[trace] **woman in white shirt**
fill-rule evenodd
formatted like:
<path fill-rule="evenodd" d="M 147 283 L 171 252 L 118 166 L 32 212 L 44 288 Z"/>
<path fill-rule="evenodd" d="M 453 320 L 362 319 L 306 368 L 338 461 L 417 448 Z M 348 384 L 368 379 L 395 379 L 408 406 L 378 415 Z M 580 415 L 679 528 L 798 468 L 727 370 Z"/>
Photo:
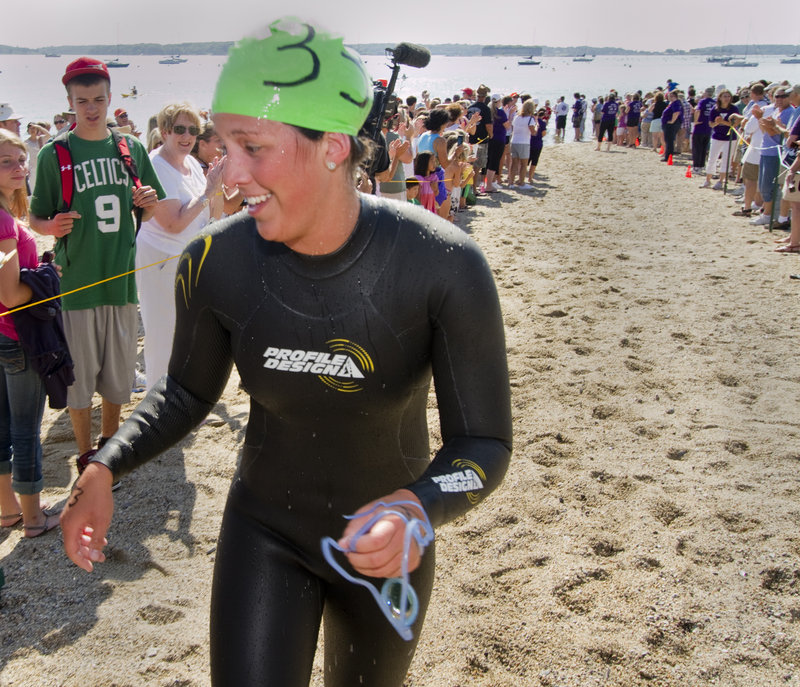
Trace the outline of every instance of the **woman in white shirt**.
<path fill-rule="evenodd" d="M 167 371 L 175 323 L 174 281 L 179 258 L 185 245 L 199 233 L 205 225 L 222 215 L 223 198 L 221 190 L 224 159 L 209 163 L 207 177 L 198 162 L 191 154 L 202 125 L 199 113 L 193 105 L 184 102 L 167 105 L 158 113 L 158 127 L 164 143 L 149 154 L 167 196 L 157 204 L 152 218 L 143 224 L 137 238 L 136 265 L 136 279 L 145 334 L 144 355 L 148 391 Z"/>
<path fill-rule="evenodd" d="M 535 102 L 531 99 L 527 99 L 523 104 L 520 114 L 515 117 L 512 124 L 511 147 L 511 162 L 509 176 L 509 187 L 514 187 L 518 184 L 520 189 L 528 190 L 533 187 L 524 182 L 530 153 L 530 140 L 537 132 L 537 121 L 534 115 Z M 515 176 L 518 180 L 515 185 Z"/>

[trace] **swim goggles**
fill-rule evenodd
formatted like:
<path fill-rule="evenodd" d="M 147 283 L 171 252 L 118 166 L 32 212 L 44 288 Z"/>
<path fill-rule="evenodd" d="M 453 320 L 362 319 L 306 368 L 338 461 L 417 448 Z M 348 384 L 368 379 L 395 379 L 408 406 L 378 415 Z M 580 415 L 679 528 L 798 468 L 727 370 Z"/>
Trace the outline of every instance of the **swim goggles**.
<path fill-rule="evenodd" d="M 414 637 L 410 627 L 417 618 L 419 607 L 417 594 L 409 582 L 408 561 L 412 539 L 416 542 L 421 555 L 434 538 L 434 532 L 427 515 L 422 511 L 424 520 L 411 516 L 397 507 L 408 505 L 421 509 L 418 503 L 410 501 L 397 501 L 388 503 L 380 501 L 366 512 L 343 516 L 348 520 L 372 515 L 351 538 L 348 548 L 341 547 L 332 537 L 324 537 L 321 541 L 322 552 L 327 562 L 345 579 L 369 590 L 381 611 L 393 627 L 404 640 L 409 641 Z M 379 591 L 377 587 L 366 580 L 353 575 L 343 568 L 335 558 L 333 552 L 333 548 L 345 554 L 355 551 L 355 545 L 359 538 L 370 530 L 376 522 L 389 514 L 395 514 L 405 522 L 403 554 L 401 567 L 402 577 L 387 578 Z"/>

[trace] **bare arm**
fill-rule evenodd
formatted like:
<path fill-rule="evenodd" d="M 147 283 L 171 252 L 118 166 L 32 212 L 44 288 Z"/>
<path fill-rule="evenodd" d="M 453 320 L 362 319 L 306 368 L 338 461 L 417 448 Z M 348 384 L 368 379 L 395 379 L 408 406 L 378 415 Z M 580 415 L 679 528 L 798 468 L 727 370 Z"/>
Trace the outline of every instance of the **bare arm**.
<path fill-rule="evenodd" d="M 16 252 L 0 270 L 0 302 L 8 309 L 12 309 L 29 301 L 32 297 L 32 291 L 28 286 L 20 282 L 20 269 L 18 256 Z M 7 254 L 17 249 L 17 240 L 11 238 L 0 241 L 0 252 Z"/>

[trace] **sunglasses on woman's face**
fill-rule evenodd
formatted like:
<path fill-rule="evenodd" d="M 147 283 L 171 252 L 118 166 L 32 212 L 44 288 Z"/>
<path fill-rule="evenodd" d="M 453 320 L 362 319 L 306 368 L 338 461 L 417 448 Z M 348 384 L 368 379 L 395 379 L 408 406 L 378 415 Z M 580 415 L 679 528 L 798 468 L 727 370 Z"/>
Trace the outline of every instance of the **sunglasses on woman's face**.
<path fill-rule="evenodd" d="M 196 136 L 200 133 L 200 129 L 198 127 L 194 126 L 174 125 L 172 131 L 178 135 L 182 135 L 188 132 L 192 136 Z"/>

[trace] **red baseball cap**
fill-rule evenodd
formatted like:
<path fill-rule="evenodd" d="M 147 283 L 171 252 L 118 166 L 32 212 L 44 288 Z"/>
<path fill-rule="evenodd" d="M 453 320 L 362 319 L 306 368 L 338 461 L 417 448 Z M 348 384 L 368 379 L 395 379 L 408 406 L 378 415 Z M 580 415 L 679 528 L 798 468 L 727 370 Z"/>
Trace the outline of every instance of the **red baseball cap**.
<path fill-rule="evenodd" d="M 474 94 L 474 90 L 469 87 L 467 87 L 462 89 L 462 93 L 467 96 L 470 97 Z"/>
<path fill-rule="evenodd" d="M 114 117 L 118 117 L 123 114 L 127 114 L 127 111 L 123 108 L 117 108 L 114 112 Z"/>
<path fill-rule="evenodd" d="M 86 74 L 92 74 L 100 76 L 106 79 L 110 82 L 110 76 L 107 70 L 105 63 L 99 60 L 87 57 L 81 57 L 69 63 L 61 82 L 65 85 L 71 80 L 78 76 Z"/>

